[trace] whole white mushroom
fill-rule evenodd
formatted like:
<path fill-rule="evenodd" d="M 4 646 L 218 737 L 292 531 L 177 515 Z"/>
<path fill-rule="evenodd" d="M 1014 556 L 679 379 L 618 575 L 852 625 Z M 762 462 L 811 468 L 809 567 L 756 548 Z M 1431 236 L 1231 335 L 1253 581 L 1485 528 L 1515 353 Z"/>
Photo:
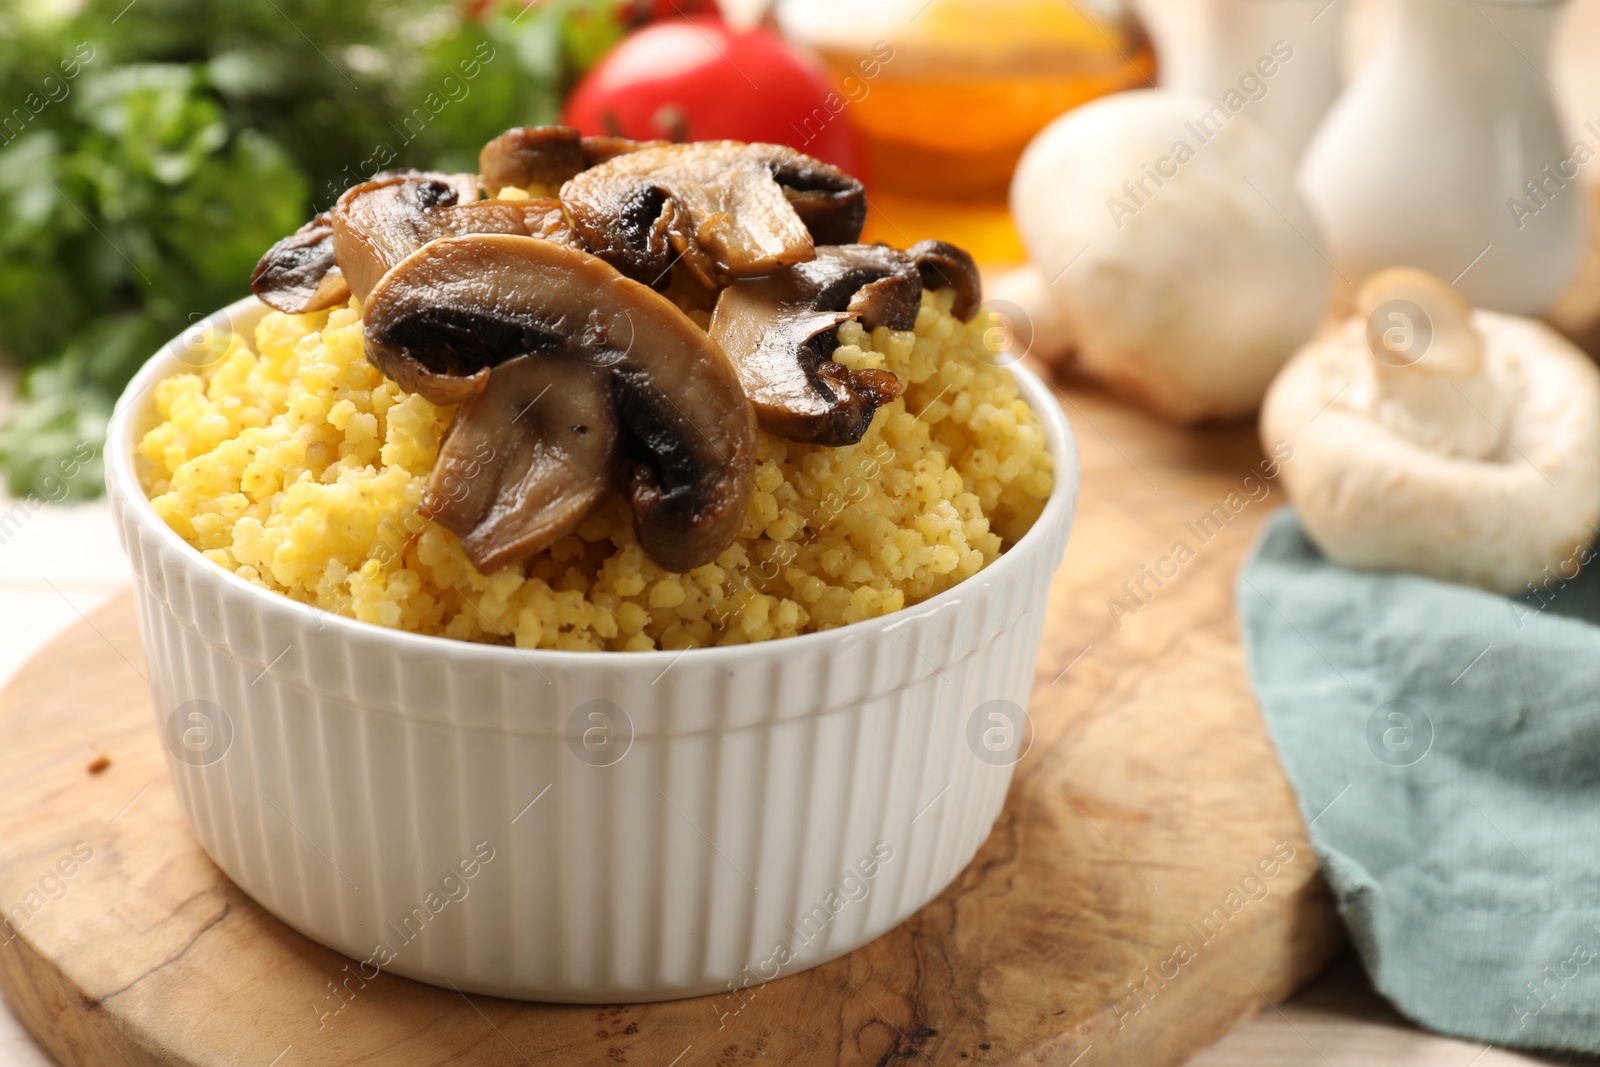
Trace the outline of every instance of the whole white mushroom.
<path fill-rule="evenodd" d="M 1221 104 L 1155 89 L 1110 95 L 1063 115 L 1039 134 L 1022 156 L 1011 189 L 1011 211 L 1034 265 L 1041 272 L 1056 309 L 1070 322 L 1077 366 L 1181 423 L 1247 415 L 1257 408 L 1274 374 L 1317 326 L 1328 293 L 1328 270 L 1311 213 L 1296 190 L 1290 162 L 1267 134 Z"/>
<path fill-rule="evenodd" d="M 1511 594 L 1572 577 L 1589 557 L 1600 512 L 1600 372 L 1584 354 L 1539 322 L 1473 309 L 1443 281 L 1423 271 L 1401 268 L 1378 273 L 1357 293 L 1357 313 L 1337 330 L 1299 350 L 1271 387 L 1262 410 L 1261 435 L 1270 447 L 1288 443 L 1294 451 L 1280 473 L 1310 539 L 1330 558 L 1353 569 L 1404 570 Z"/>

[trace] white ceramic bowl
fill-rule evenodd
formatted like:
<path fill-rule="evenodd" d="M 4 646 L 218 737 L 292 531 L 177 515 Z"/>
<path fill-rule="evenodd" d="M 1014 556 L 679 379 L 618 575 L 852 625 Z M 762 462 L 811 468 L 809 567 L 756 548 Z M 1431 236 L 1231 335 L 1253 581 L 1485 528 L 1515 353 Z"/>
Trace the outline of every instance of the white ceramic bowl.
<path fill-rule="evenodd" d="M 1049 391 L 1027 371 L 1013 367 L 1024 397 L 1044 422 L 1058 484 L 1037 525 L 997 562 L 946 593 L 882 619 L 766 643 L 674 653 L 568 653 L 479 645 L 400 632 L 329 614 L 263 590 L 208 562 L 154 515 L 137 476 L 134 442 L 154 421 L 152 385 L 194 363 L 193 331 L 159 351 L 127 388 L 106 448 L 108 492 L 131 563 L 155 709 L 177 795 L 204 850 L 250 896 L 296 930 L 373 968 L 480 993 L 539 1000 L 600 1003 L 662 999 L 728 990 L 812 967 L 879 937 L 937 895 L 969 861 L 999 815 L 1015 762 L 1032 736 L 1025 719 L 1051 575 L 1064 554 L 1080 473 L 1072 433 Z M 251 298 L 216 314 L 196 329 L 252 331 L 265 309 Z"/>

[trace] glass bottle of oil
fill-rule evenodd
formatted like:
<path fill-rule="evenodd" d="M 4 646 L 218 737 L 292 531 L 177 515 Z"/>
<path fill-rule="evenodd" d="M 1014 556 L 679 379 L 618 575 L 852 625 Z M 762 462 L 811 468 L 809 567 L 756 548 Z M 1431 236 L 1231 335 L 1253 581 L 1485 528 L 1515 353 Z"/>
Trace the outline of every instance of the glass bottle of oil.
<path fill-rule="evenodd" d="M 865 238 L 900 245 L 935 236 L 966 245 L 982 262 L 1001 263 L 1024 258 L 1005 208 L 1011 173 L 1024 147 L 1041 128 L 1065 111 L 1106 93 L 1151 85 L 1155 75 L 1155 55 L 1139 20 L 1114 0 L 781 0 L 775 11 L 784 34 L 816 50 L 834 72 L 845 112 L 865 143 L 872 209 Z"/>

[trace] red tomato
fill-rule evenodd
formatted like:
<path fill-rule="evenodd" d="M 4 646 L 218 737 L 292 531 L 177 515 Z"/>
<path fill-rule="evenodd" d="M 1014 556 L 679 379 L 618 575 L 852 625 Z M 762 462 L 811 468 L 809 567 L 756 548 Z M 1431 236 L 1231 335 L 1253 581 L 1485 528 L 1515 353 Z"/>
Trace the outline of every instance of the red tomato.
<path fill-rule="evenodd" d="M 861 177 L 862 159 L 857 136 L 849 120 L 847 104 L 819 63 L 767 30 L 735 31 L 717 19 L 696 17 L 656 22 L 628 36 L 580 81 L 568 98 L 561 122 L 589 135 L 614 135 L 637 139 L 698 140 L 728 139 L 789 145 Z"/>

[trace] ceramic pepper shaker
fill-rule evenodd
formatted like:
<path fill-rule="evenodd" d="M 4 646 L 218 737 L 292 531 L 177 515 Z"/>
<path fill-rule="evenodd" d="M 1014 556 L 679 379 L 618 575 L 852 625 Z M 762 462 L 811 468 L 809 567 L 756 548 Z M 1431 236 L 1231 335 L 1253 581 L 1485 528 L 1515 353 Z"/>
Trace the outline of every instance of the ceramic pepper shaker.
<path fill-rule="evenodd" d="M 1576 268 L 1583 247 L 1587 205 L 1578 170 L 1600 147 L 1591 142 L 1564 143 L 1542 64 L 1561 3 L 1538 0 L 1393 0 L 1375 53 L 1323 122 L 1301 162 L 1300 183 L 1322 227 L 1337 268 L 1354 287 L 1378 270 L 1397 264 L 1424 268 L 1449 281 L 1475 306 L 1521 314 L 1539 314 L 1558 296 Z"/>
<path fill-rule="evenodd" d="M 1230 93 L 1243 102 L 1241 112 L 1268 132 L 1294 161 L 1298 159 L 1339 93 L 1338 50 L 1342 4 L 1328 0 L 1201 0 L 1180 5 L 1167 0 L 1141 0 L 1136 8 L 1155 39 L 1160 61 L 1160 87 L 1211 100 L 1223 99 Z"/>

